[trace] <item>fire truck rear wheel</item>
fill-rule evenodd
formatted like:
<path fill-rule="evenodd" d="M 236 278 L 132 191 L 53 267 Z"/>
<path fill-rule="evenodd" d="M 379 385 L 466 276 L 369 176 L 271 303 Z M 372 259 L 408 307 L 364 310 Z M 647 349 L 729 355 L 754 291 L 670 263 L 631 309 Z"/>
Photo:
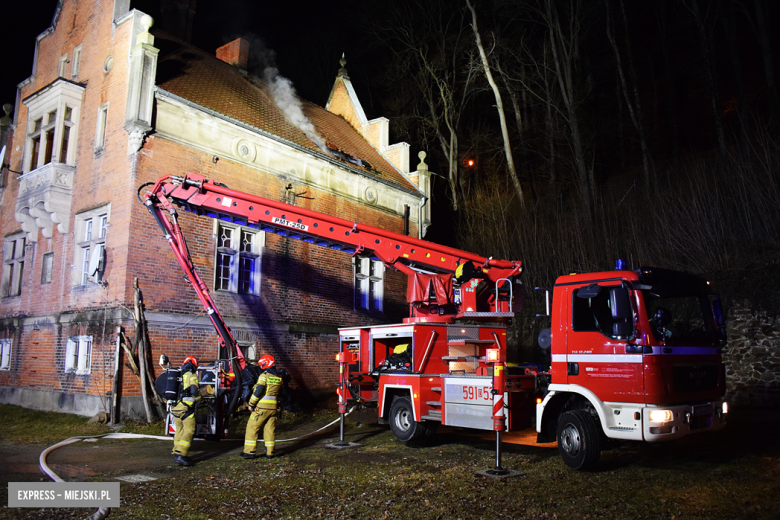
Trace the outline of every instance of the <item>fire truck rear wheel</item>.
<path fill-rule="evenodd" d="M 557 438 L 559 452 L 566 465 L 575 470 L 587 470 L 592 468 L 598 461 L 600 457 L 601 445 L 599 426 L 596 420 L 585 410 L 572 410 L 561 415 L 558 425 Z"/>
<path fill-rule="evenodd" d="M 414 420 L 413 408 L 409 399 L 405 398 L 399 398 L 394 401 L 390 410 L 390 418 L 389 422 L 392 431 L 399 440 L 405 442 L 414 440 L 424 435 L 427 429 L 420 423 Z"/>

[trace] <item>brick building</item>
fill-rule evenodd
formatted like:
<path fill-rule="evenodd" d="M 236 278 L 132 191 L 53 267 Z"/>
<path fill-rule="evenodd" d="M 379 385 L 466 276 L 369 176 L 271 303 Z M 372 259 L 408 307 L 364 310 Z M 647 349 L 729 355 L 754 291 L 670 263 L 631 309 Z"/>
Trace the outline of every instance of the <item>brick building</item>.
<path fill-rule="evenodd" d="M 235 189 L 386 229 L 417 236 L 420 218 L 424 229 L 430 220 L 425 200 L 431 179 L 424 162 L 410 173 L 408 144 L 388 144 L 388 119 L 367 120 L 342 62 L 326 107 L 284 96 L 285 80 L 247 74 L 249 44 L 239 39 L 209 54 L 172 35 L 153 29 L 151 16 L 129 8 L 129 0 L 90 2 L 60 0 L 50 28 L 38 37 L 31 77 L 20 83 L 4 162 L 10 164 L 0 179 L 0 229 L 3 239 L 3 264 L 0 285 L 0 402 L 91 415 L 109 407 L 120 326 L 131 344 L 136 333 L 132 313 L 136 278 L 143 293 L 151 346 L 150 361 L 165 353 L 177 364 L 191 353 L 207 361 L 217 356 L 217 336 L 158 228 L 136 195 L 139 186 L 168 174 L 199 173 Z M 180 217 L 192 256 L 233 333 L 250 359 L 269 352 L 293 375 L 299 396 L 313 398 L 334 392 L 336 331 L 339 326 L 398 322 L 406 313 L 404 276 L 372 260 L 185 213 Z M 120 367 L 122 414 L 133 416 L 143 411 L 138 380 L 125 365 Z"/>

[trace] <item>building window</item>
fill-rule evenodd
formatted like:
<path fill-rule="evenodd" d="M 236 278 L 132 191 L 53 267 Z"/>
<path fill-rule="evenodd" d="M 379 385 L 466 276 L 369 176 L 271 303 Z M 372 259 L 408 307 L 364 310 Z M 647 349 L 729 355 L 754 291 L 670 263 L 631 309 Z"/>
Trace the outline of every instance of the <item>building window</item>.
<path fill-rule="evenodd" d="M 21 294 L 22 279 L 24 263 L 26 236 L 22 233 L 18 233 L 14 235 L 6 238 L 3 243 L 3 255 L 2 280 L 0 283 L 0 296 L 4 297 L 17 296 Z"/>
<path fill-rule="evenodd" d="M 109 224 L 110 207 L 108 205 L 76 215 L 76 232 L 77 242 L 75 250 L 74 267 L 74 285 L 86 285 L 90 283 L 99 283 L 102 279 L 102 270 L 105 252 L 105 245 Z"/>
<path fill-rule="evenodd" d="M 42 259 L 41 280 L 41 284 L 50 284 L 52 280 L 53 262 L 54 256 L 54 252 L 44 254 Z"/>
<path fill-rule="evenodd" d="M 97 121 L 95 139 L 95 144 L 94 149 L 96 153 L 104 149 L 107 124 L 107 119 L 108 103 L 105 103 L 98 108 Z"/>
<path fill-rule="evenodd" d="M 80 375 L 89 374 L 91 369 L 92 336 L 76 336 L 68 338 L 67 342 L 65 364 L 65 372 Z"/>
<path fill-rule="evenodd" d="M 61 78 L 23 101 L 28 108 L 27 136 L 24 162 L 25 172 L 29 172 L 53 162 L 75 165 L 76 148 L 75 143 L 81 101 L 84 87 Z"/>
<path fill-rule="evenodd" d="M 354 297 L 354 305 L 356 309 L 362 309 L 379 311 L 383 311 L 383 289 L 384 267 L 383 262 L 364 257 L 353 257 L 354 269 L 354 284 L 355 288 Z"/>
<path fill-rule="evenodd" d="M 71 70 L 71 78 L 77 78 L 79 71 L 80 63 L 80 59 L 82 46 L 81 44 L 74 48 Z"/>
<path fill-rule="evenodd" d="M 65 76 L 66 66 L 68 62 L 67 55 L 67 54 L 62 55 L 59 60 L 58 71 L 58 76 L 63 77 Z"/>
<path fill-rule="evenodd" d="M 258 358 L 257 353 L 257 343 L 255 342 L 251 344 L 239 344 L 239 345 L 247 361 L 257 361 Z"/>
<path fill-rule="evenodd" d="M 264 245 L 264 233 L 239 226 L 232 226 L 216 222 L 217 244 L 215 271 L 215 289 L 237 293 L 259 295 L 260 291 L 261 261 L 261 250 Z"/>
<path fill-rule="evenodd" d="M 0 339 L 0 370 L 10 370 L 11 355 L 12 339 Z"/>

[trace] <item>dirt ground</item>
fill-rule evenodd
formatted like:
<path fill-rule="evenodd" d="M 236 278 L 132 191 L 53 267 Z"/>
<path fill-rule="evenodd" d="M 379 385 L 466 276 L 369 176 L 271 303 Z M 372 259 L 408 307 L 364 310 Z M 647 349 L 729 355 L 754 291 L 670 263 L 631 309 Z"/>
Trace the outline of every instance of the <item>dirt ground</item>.
<path fill-rule="evenodd" d="M 498 481 L 478 475 L 478 471 L 495 467 L 495 437 L 493 433 L 442 427 L 431 440 L 417 446 L 399 443 L 385 426 L 376 424 L 368 411 L 347 421 L 346 440 L 360 445 L 350 450 L 324 449 L 338 438 L 338 425 L 306 439 L 277 445 L 277 458 L 246 461 L 239 457 L 244 440 L 237 438 L 217 442 L 195 441 L 191 454 L 197 465 L 188 469 L 173 464 L 170 440 L 100 440 L 70 444 L 48 455 L 48 466 L 65 481 L 121 481 L 121 505 L 108 518 L 164 518 L 204 520 L 222 518 L 536 518 L 780 518 L 780 415 L 775 411 L 756 411 L 732 416 L 725 431 L 690 437 L 662 450 L 631 442 L 604 450 L 596 472 L 573 472 L 564 466 L 554 444 L 537 445 L 533 429 L 503 435 L 502 465 L 520 471 L 517 477 Z M 3 483 L 51 481 L 39 468 L 38 459 L 45 445 L 0 441 L 0 479 Z M 1 508 L 0 518 L 86 518 L 93 510 L 27 510 Z M 333 413 L 279 426 L 276 439 L 288 439 L 313 431 L 335 418 Z"/>
<path fill-rule="evenodd" d="M 172 441 L 136 439 L 96 439 L 77 442 L 60 448 L 50 453 L 46 459 L 47 466 L 65 481 L 78 482 L 109 476 L 113 478 L 141 474 L 159 479 L 176 476 L 184 469 L 174 464 L 171 454 Z M 0 477 L 3 486 L 10 482 L 45 482 L 51 480 L 42 470 L 39 464 L 39 456 L 46 447 L 38 444 L 14 444 L 2 442 L 0 446 L 0 462 L 5 470 Z M 214 459 L 222 459 L 238 456 L 243 448 L 243 439 L 234 438 L 214 442 L 195 439 L 191 455 L 196 463 Z M 316 436 L 291 444 L 280 442 L 278 450 L 281 455 L 301 450 L 322 448 L 327 444 L 338 441 L 338 424 Z M 532 446 L 553 456 L 557 455 L 557 444 L 536 444 L 536 431 L 530 428 L 519 432 L 504 433 L 502 439 L 505 444 Z M 455 428 L 441 427 L 437 432 L 437 437 L 444 438 L 460 435 L 495 442 L 494 434 L 469 431 Z M 364 425 L 361 421 L 361 428 L 356 428 L 351 422 L 347 440 L 351 441 L 358 437 L 387 431 L 388 427 L 375 424 Z M 278 431 L 278 441 L 303 435 L 313 428 L 301 424 L 295 428 Z M 364 419 L 371 419 L 365 414 Z"/>

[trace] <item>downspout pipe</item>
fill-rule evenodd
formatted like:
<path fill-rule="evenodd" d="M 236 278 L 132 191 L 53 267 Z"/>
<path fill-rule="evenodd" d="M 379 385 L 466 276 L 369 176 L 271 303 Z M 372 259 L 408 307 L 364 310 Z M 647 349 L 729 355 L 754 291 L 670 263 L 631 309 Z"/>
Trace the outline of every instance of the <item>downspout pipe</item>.
<path fill-rule="evenodd" d="M 423 195 L 418 206 L 418 239 L 423 240 L 423 208 L 429 199 Z"/>

